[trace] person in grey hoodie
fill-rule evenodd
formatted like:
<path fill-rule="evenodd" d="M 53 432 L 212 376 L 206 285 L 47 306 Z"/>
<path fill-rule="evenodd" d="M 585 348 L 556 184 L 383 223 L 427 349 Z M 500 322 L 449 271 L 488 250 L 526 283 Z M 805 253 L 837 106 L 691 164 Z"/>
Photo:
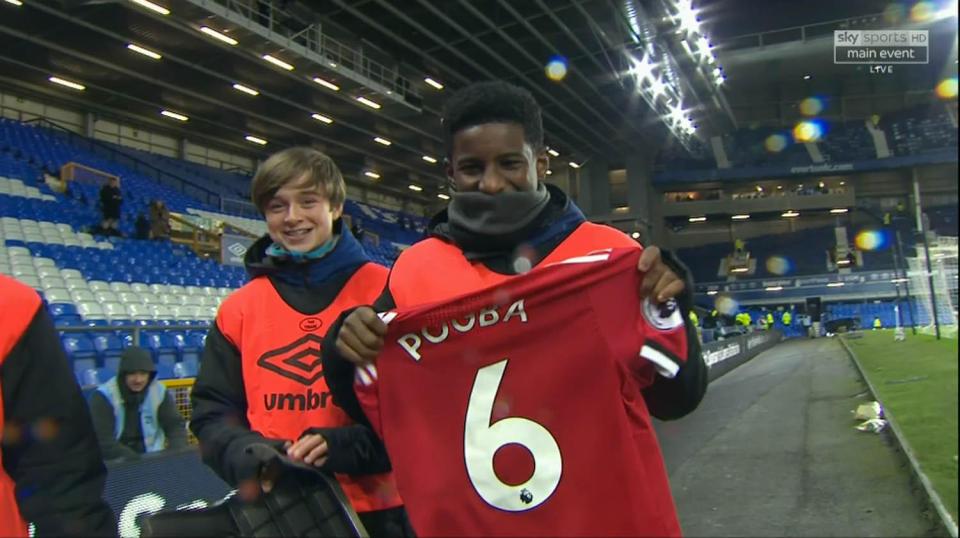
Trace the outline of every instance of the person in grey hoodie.
<path fill-rule="evenodd" d="M 89 400 L 95 431 L 106 460 L 137 457 L 141 454 L 186 447 L 187 443 L 185 424 L 176 407 L 173 395 L 156 379 L 156 367 L 148 350 L 137 347 L 130 347 L 123 350 L 117 375 L 99 386 Z"/>

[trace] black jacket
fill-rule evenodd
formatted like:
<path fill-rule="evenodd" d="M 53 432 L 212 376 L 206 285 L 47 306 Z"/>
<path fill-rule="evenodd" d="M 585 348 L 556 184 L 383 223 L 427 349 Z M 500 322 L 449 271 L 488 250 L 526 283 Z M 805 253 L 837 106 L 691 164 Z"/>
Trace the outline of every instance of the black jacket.
<path fill-rule="evenodd" d="M 121 214 L 122 194 L 119 187 L 112 187 L 109 185 L 104 185 L 99 192 L 101 208 L 104 218 L 119 219 Z"/>
<path fill-rule="evenodd" d="M 26 329 L 18 338 L 0 366 L 0 380 L 5 427 L 1 449 L 4 470 L 15 485 L 20 512 L 24 519 L 35 524 L 37 536 L 59 535 L 96 536 L 116 535 L 116 522 L 112 509 L 102 500 L 106 474 L 86 403 L 74 377 L 51 318 L 42 304 L 34 314 Z M 21 286 L 0 275 L 0 308 L 5 309 L 14 305 L 4 305 L 14 286 Z M 36 435 L 40 424 L 48 424 L 52 436 L 46 439 Z"/>
<path fill-rule="evenodd" d="M 124 424 L 119 440 L 114 437 L 116 411 L 108 399 L 100 391 L 95 391 L 90 398 L 90 406 L 95 430 L 105 459 L 134 458 L 146 452 L 139 409 L 149 385 L 140 393 L 132 393 L 123 380 L 127 373 L 135 371 L 147 371 L 151 373 L 150 383 L 156 383 L 156 369 L 148 350 L 132 347 L 124 350 L 116 377 L 110 381 L 116 383 L 124 400 L 126 408 Z M 167 449 L 177 449 L 184 448 L 188 445 L 184 421 L 177 409 L 173 394 L 167 391 L 157 413 L 158 422 L 167 440 Z"/>
<path fill-rule="evenodd" d="M 247 407 L 240 351 L 226 338 L 214 323 L 208 334 L 198 376 L 192 393 L 193 413 L 190 427 L 200 441 L 203 459 L 226 481 L 232 485 L 257 476 L 261 462 L 246 450 L 251 444 L 266 442 L 279 449 L 287 439 L 267 439 L 251 429 L 246 417 Z M 349 232 L 340 226 L 339 221 L 335 230 L 341 237 L 334 251 L 322 259 L 305 263 L 285 263 L 264 254 L 271 241 L 266 235 L 252 245 L 244 259 L 250 276 L 266 275 L 283 300 L 294 309 L 307 315 L 319 313 L 330 305 L 353 274 L 369 260 Z M 390 465 L 383 445 L 370 428 L 362 425 L 344 427 L 309 429 L 301 434 L 322 433 L 329 446 L 326 470 L 348 474 L 374 474 L 389 471 Z"/>
<path fill-rule="evenodd" d="M 661 251 L 664 262 L 686 282 L 685 292 L 677 298 L 686 326 L 688 342 L 688 356 L 685 364 L 673 379 L 656 376 L 655 382 L 642 392 L 651 415 L 662 420 L 678 419 L 690 413 L 698 406 L 706 391 L 708 376 L 695 326 L 689 322 L 689 313 L 693 306 L 693 282 L 689 270 L 668 251 Z M 558 188 L 548 185 L 551 196 L 548 204 L 527 228 L 529 234 L 524 242 L 535 250 L 534 266 L 540 262 L 572 233 L 585 219 L 572 201 Z M 348 311 L 343 313 L 327 333 L 322 346 L 322 360 L 327 383 L 336 404 L 345 410 L 357 422 L 369 424 L 353 392 L 354 367 L 339 354 L 336 347 L 336 340 Z M 464 252 L 466 258 L 481 261 L 489 270 L 502 274 L 516 274 L 513 264 L 513 245 L 502 245 L 483 237 L 471 237 L 468 242 L 475 247 Z M 445 209 L 433 218 L 429 226 L 429 235 L 457 245 L 456 237 L 465 233 L 461 230 L 451 233 Z M 372 306 L 379 313 L 396 307 L 396 305 L 388 286 Z M 455 278 L 451 274 L 443 278 Z"/>

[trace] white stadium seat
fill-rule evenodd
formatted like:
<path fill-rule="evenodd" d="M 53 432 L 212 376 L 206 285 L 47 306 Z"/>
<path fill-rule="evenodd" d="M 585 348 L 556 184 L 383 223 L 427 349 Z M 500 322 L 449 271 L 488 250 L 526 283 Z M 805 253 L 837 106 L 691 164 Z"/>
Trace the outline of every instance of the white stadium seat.
<path fill-rule="evenodd" d="M 65 279 L 83 279 L 82 273 L 78 270 L 74 269 L 60 269 L 60 275 Z"/>
<path fill-rule="evenodd" d="M 138 320 L 141 319 L 152 319 L 152 312 L 150 308 L 142 304 L 126 304 L 126 310 L 129 318 Z"/>
<path fill-rule="evenodd" d="M 161 304 L 160 300 L 155 294 L 147 292 L 148 293 L 141 293 L 140 298 L 143 303 L 147 305 L 157 305 Z"/>
<path fill-rule="evenodd" d="M 110 289 L 116 292 L 127 292 L 131 291 L 130 284 L 123 282 L 110 282 Z"/>
<path fill-rule="evenodd" d="M 62 288 L 52 288 L 48 289 L 45 289 L 44 294 L 48 303 L 72 303 L 73 299 L 68 289 Z"/>
<path fill-rule="evenodd" d="M 118 302 L 102 303 L 103 310 L 108 319 L 127 319 L 127 312 L 125 306 Z"/>
<path fill-rule="evenodd" d="M 138 293 L 149 293 L 150 289 L 147 284 L 136 282 L 138 283 L 131 283 L 130 285 L 131 291 Z"/>
<path fill-rule="evenodd" d="M 119 298 L 118 298 L 116 293 L 108 289 L 103 291 L 102 289 L 94 291 L 92 290 L 98 302 L 102 303 L 115 302 L 119 302 Z"/>
<path fill-rule="evenodd" d="M 65 288 L 65 283 L 63 279 L 58 276 L 40 276 L 39 278 L 42 286 L 44 290 L 50 289 L 54 289 Z"/>
<path fill-rule="evenodd" d="M 95 295 L 90 291 L 86 289 L 70 289 L 71 296 L 75 302 L 92 302 L 96 301 Z"/>
<path fill-rule="evenodd" d="M 134 304 L 142 305 L 143 303 L 140 294 L 130 291 L 128 292 L 121 292 L 117 293 L 117 295 L 119 302 L 125 304 L 125 305 Z"/>
<path fill-rule="evenodd" d="M 38 268 L 43 267 L 56 267 L 56 264 L 54 260 L 50 258 L 38 257 L 33 259 L 34 266 Z"/>
<path fill-rule="evenodd" d="M 90 290 L 95 292 L 100 291 L 107 291 L 111 290 L 110 285 L 108 282 L 97 280 L 88 281 L 88 287 Z"/>
<path fill-rule="evenodd" d="M 56 267 L 42 266 L 40 267 L 35 267 L 36 272 L 37 276 L 42 279 L 45 277 L 55 277 L 58 279 L 63 280 L 60 271 Z"/>
<path fill-rule="evenodd" d="M 88 290 L 87 284 L 85 280 L 81 279 L 71 278 L 64 278 L 66 288 L 72 290 L 81 289 Z"/>
<path fill-rule="evenodd" d="M 106 318 L 104 310 L 99 303 L 92 302 L 80 302 L 77 306 L 78 311 L 83 318 L 87 320 L 92 319 L 104 319 Z"/>

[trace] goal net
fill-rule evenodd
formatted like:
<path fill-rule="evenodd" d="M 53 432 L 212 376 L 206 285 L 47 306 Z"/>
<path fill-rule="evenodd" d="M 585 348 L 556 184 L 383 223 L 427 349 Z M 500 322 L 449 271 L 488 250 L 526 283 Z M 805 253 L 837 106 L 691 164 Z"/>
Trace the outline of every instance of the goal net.
<path fill-rule="evenodd" d="M 958 276 L 958 237 L 935 236 L 931 233 L 929 248 L 930 262 L 933 287 L 932 293 L 927 270 L 927 258 L 922 245 L 916 245 L 916 256 L 907 259 L 910 291 L 914 298 L 916 319 L 915 324 L 926 332 L 933 332 L 934 328 L 933 310 L 935 302 L 938 320 L 941 326 L 941 333 L 955 337 L 957 332 Z"/>

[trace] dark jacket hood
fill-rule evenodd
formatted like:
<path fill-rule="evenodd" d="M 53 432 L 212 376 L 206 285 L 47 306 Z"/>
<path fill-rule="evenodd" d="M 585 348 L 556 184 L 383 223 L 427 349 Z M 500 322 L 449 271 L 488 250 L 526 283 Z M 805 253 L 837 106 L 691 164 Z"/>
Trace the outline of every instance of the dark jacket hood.
<path fill-rule="evenodd" d="M 128 373 L 135 371 L 146 371 L 155 374 L 157 370 L 150 353 L 147 349 L 136 347 L 128 347 L 122 352 L 119 364 L 118 374 Z"/>
<path fill-rule="evenodd" d="M 336 246 L 331 252 L 321 258 L 301 262 L 276 258 L 266 254 L 266 250 L 273 242 L 269 235 L 265 235 L 252 244 L 245 256 L 244 262 L 246 270 L 251 279 L 260 276 L 266 276 L 297 287 L 315 287 L 346 271 L 352 272 L 359 266 L 371 261 L 358 241 L 342 223 L 342 218 L 334 222 L 333 233 L 340 236 Z"/>

